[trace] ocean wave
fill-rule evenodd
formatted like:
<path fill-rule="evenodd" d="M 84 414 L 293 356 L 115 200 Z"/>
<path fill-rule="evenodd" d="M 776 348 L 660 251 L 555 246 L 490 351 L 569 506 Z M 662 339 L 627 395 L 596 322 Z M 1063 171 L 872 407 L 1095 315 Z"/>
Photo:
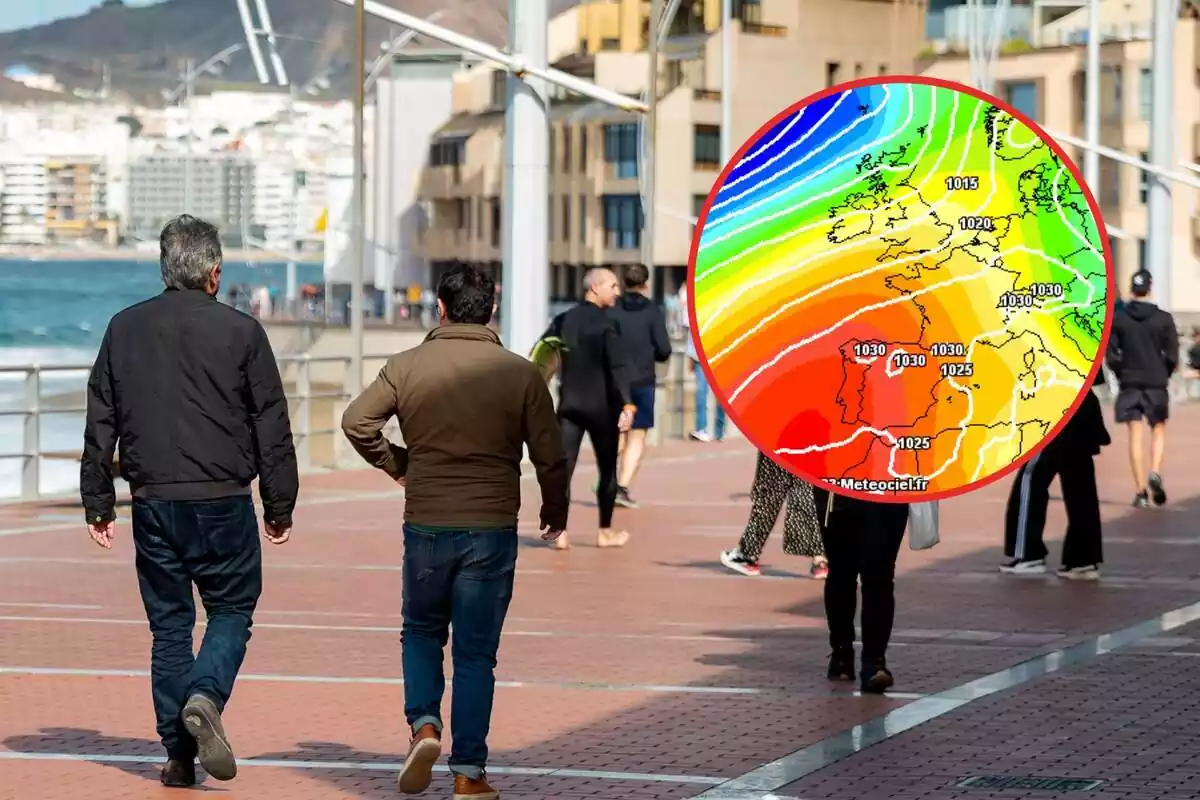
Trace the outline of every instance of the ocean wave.
<path fill-rule="evenodd" d="M 96 357 L 96 349 L 89 348 L 44 346 L 46 347 L 14 346 L 0 346 L 0 368 L 33 365 L 48 366 L 81 365 L 89 367 Z M 0 379 L 5 376 L 0 372 Z"/>

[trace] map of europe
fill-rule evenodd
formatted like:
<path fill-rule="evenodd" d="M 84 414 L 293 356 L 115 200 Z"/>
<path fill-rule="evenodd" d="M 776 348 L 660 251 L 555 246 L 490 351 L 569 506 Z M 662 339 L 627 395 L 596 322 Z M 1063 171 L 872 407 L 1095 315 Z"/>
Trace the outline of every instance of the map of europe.
<path fill-rule="evenodd" d="M 1109 275 L 1100 225 L 1073 166 L 1037 131 L 984 94 L 938 81 L 883 77 L 798 105 L 758 132 L 715 188 L 697 228 L 689 280 L 694 336 L 715 390 L 749 440 L 792 472 L 848 494 L 911 502 L 956 494 L 1016 468 L 1062 425 L 1092 383 L 1110 316 Z"/>

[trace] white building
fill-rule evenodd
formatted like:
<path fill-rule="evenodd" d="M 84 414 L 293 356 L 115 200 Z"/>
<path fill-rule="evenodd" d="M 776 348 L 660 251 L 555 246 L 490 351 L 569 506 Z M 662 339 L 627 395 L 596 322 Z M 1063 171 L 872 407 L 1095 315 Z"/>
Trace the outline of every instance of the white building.
<path fill-rule="evenodd" d="M 47 170 L 44 158 L 28 156 L 13 155 L 5 157 L 0 155 L 0 175 L 4 176 L 0 187 L 0 243 L 25 245 L 45 243 L 47 238 L 47 211 L 48 191 Z"/>

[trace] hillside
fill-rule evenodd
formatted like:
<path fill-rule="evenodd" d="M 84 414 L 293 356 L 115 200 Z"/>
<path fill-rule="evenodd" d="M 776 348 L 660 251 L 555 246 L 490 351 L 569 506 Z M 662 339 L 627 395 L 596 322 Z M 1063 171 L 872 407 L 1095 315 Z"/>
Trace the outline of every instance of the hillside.
<path fill-rule="evenodd" d="M 126 7 L 117 0 L 97 1 L 97 7 L 83 15 L 32 28 L 0 34 L 0 68 L 20 64 L 52 74 L 68 88 L 99 89 L 106 66 L 114 89 L 144 102 L 156 102 L 161 89 L 178 85 L 178 74 L 187 58 L 205 59 L 229 45 L 245 41 L 235 0 L 169 0 L 150 6 Z M 301 84 L 329 70 L 333 94 L 348 95 L 352 86 L 354 42 L 353 10 L 333 0 L 268 0 L 273 22 L 280 39 L 280 50 L 292 81 Z M 507 39 L 507 0 L 382 0 L 388 4 L 420 17 L 445 8 L 439 23 L 470 36 L 501 45 Z M 246 51 L 237 53 L 219 83 L 257 82 L 251 60 Z M 367 15 L 367 60 L 375 59 L 390 30 L 388 23 Z M 571 6 L 570 2 L 551 3 L 556 8 Z"/>

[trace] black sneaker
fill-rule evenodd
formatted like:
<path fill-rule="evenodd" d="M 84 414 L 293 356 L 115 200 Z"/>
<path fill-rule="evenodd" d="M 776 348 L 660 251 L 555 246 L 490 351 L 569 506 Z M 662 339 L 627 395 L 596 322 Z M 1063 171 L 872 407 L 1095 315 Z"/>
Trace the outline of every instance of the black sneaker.
<path fill-rule="evenodd" d="M 1005 574 L 1018 575 L 1039 575 L 1046 573 L 1046 565 L 1044 559 L 1035 559 L 1029 560 L 1013 559 L 999 566 L 1000 571 Z"/>
<path fill-rule="evenodd" d="M 834 650 L 830 656 L 827 677 L 830 681 L 840 681 L 853 682 L 856 677 L 854 665 L 855 656 L 853 648 L 839 648 Z"/>
<path fill-rule="evenodd" d="M 1167 497 L 1161 475 L 1155 472 L 1150 472 L 1148 479 L 1149 489 L 1154 505 L 1161 506 L 1166 503 Z"/>
<path fill-rule="evenodd" d="M 882 694 L 894 684 L 893 676 L 884 663 L 870 665 L 863 663 L 861 689 L 863 693 L 876 694 Z"/>
<path fill-rule="evenodd" d="M 631 496 L 627 487 L 618 487 L 617 494 L 615 500 L 616 505 L 624 508 L 633 509 L 638 508 L 638 504 Z"/>
<path fill-rule="evenodd" d="M 1149 497 L 1147 492 L 1143 490 L 1136 495 L 1132 503 L 1133 507 L 1142 509 L 1150 507 Z"/>

